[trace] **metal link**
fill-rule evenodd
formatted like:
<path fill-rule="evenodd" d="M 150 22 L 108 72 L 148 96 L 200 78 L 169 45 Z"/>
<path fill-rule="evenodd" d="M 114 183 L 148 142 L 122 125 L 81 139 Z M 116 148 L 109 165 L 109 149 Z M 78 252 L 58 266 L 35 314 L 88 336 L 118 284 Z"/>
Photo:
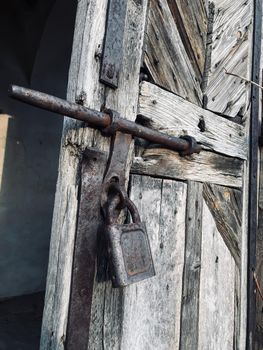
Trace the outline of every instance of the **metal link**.
<path fill-rule="evenodd" d="M 106 223 L 109 225 L 115 224 L 119 216 L 121 210 L 127 208 L 129 211 L 131 215 L 133 222 L 134 223 L 139 224 L 141 221 L 140 216 L 138 210 L 136 206 L 128 196 L 126 192 L 122 190 L 118 183 L 112 183 L 109 188 L 108 196 L 108 200 L 106 206 L 105 215 Z"/>

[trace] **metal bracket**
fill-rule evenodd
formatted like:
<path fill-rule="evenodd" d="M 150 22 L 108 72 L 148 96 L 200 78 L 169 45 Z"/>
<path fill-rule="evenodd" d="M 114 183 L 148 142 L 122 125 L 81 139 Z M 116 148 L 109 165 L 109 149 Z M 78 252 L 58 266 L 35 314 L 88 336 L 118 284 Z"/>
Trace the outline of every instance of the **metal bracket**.
<path fill-rule="evenodd" d="M 115 89 L 118 87 L 119 73 L 122 65 L 123 57 L 123 41 L 125 30 L 125 23 L 127 8 L 127 4 L 128 0 L 109 0 L 107 19 L 106 27 L 102 60 L 101 64 L 100 79 L 101 82 Z"/>

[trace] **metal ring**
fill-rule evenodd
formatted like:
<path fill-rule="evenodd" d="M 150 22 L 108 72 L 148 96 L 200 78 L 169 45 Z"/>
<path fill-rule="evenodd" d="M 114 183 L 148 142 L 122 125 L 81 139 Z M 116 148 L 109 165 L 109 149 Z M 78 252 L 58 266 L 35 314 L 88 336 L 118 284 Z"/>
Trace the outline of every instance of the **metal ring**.
<path fill-rule="evenodd" d="M 117 219 L 120 213 L 121 209 L 127 208 L 129 211 L 131 215 L 133 222 L 137 224 L 141 222 L 140 216 L 138 210 L 136 206 L 133 202 L 128 196 L 126 191 L 121 188 L 118 183 L 111 183 L 108 189 L 109 193 L 110 189 L 114 189 L 119 196 L 119 198 L 115 196 L 110 200 L 112 201 L 107 201 L 108 205 L 106 207 L 106 219 L 108 224 L 113 224 Z M 116 213 L 117 210 L 117 215 Z"/>

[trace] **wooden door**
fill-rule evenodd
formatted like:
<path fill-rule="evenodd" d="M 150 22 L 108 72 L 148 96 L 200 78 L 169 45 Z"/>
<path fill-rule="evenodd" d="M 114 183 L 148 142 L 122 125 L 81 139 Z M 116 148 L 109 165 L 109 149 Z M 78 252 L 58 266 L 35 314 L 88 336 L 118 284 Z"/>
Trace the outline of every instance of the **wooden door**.
<path fill-rule="evenodd" d="M 208 5 L 207 1 L 155 0 L 129 0 L 126 14 L 123 61 L 118 89 L 112 90 L 99 82 L 100 60 L 103 44 L 107 7 L 107 0 L 79 0 L 68 88 L 68 99 L 99 110 L 103 107 L 115 109 L 126 118 L 173 135 L 192 135 L 202 144 L 202 153 L 181 158 L 176 152 L 161 147 L 144 144 L 136 145 L 125 166 L 130 175 L 129 186 L 131 199 L 136 203 L 142 218 L 146 223 L 156 270 L 155 277 L 122 289 L 112 289 L 110 282 L 98 282 L 96 260 L 94 264 L 94 275 L 86 279 L 87 289 L 92 288 L 92 300 L 86 324 L 79 324 L 78 337 L 83 337 L 85 349 L 120 349 L 124 350 L 167 349 L 246 349 L 247 261 L 247 182 L 248 138 L 250 107 L 250 87 L 240 78 L 227 74 L 226 71 L 250 78 L 252 42 L 253 0 L 216 0 Z M 41 349 L 74 349 L 74 344 L 67 346 L 71 285 L 77 271 L 72 269 L 77 228 L 77 216 L 80 197 L 79 189 L 83 164 L 83 153 L 88 146 L 108 153 L 109 140 L 80 123 L 65 119 L 51 241 L 45 306 L 42 329 Z M 139 82 L 140 66 L 149 79 Z M 97 236 L 93 225 L 86 235 Z M 94 173 L 85 173 L 91 183 Z"/>

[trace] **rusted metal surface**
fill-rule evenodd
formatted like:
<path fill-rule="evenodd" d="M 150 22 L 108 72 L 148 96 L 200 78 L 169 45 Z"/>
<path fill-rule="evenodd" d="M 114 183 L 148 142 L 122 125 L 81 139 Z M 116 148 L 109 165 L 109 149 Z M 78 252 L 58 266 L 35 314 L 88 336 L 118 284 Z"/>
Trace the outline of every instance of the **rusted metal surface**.
<path fill-rule="evenodd" d="M 57 113 L 63 116 L 65 115 L 74 119 L 86 122 L 91 126 L 95 126 L 98 128 L 104 128 L 110 125 L 111 119 L 109 115 L 98 111 L 86 108 L 78 104 L 67 101 L 54 96 L 30 89 L 14 85 L 9 86 L 9 95 L 14 98 L 21 101 L 26 103 L 52 112 Z"/>
<path fill-rule="evenodd" d="M 125 170 L 129 152 L 132 139 L 131 135 L 122 133 L 117 131 L 112 138 L 111 143 L 111 148 L 110 157 L 108 161 L 106 173 L 105 174 L 101 192 L 101 205 L 105 218 L 106 216 L 106 209 L 108 202 L 111 197 L 116 197 L 116 193 L 112 193 L 111 188 L 112 184 L 117 184 L 121 191 L 125 194 L 126 193 L 125 184 L 126 176 Z M 120 209 L 116 208 L 112 214 L 116 220 L 120 213 Z M 119 197 L 118 193 L 117 197 Z"/>
<path fill-rule="evenodd" d="M 146 229 L 145 224 L 141 222 L 139 213 L 134 203 L 126 196 L 123 197 L 122 190 L 117 188 L 117 195 L 120 191 L 121 195 L 120 202 L 123 202 L 120 207 L 127 207 L 131 214 L 133 222 L 128 224 L 116 224 L 115 219 L 116 221 L 115 215 L 113 215 L 116 205 L 118 206 L 118 201 L 114 200 L 108 203 L 105 231 L 108 244 L 110 263 L 112 282 L 114 288 L 124 287 L 130 284 L 141 281 L 147 278 L 153 277 L 155 273 L 151 251 Z"/>
<path fill-rule="evenodd" d="M 100 81 L 109 86 L 113 88 L 117 88 L 118 86 L 119 74 L 121 67 L 123 59 L 123 42 L 125 30 L 125 21 L 127 9 L 127 0 L 109 0 L 108 9 L 105 37 L 103 53 L 102 57 L 100 77 Z"/>
<path fill-rule="evenodd" d="M 64 100 L 50 95 L 14 85 L 11 85 L 9 92 L 10 96 L 19 100 L 41 108 L 46 109 L 59 114 L 68 116 L 72 118 L 86 122 L 90 127 L 100 129 L 106 134 L 112 135 L 118 131 L 131 135 L 134 137 L 143 138 L 149 141 L 163 146 L 179 152 L 183 155 L 189 155 L 193 153 L 199 153 L 201 150 L 201 146 L 196 143 L 195 139 L 190 136 L 180 138 L 171 136 L 143 126 L 123 118 L 113 111 L 99 112 Z"/>
<path fill-rule="evenodd" d="M 87 149 L 84 154 L 81 172 L 80 199 L 76 237 L 72 275 L 72 280 L 67 331 L 66 348 L 69 350 L 86 350 L 88 346 L 89 330 L 91 311 L 94 278 L 95 280 L 96 269 L 98 230 L 103 221 L 100 211 L 100 194 L 103 178 L 103 173 L 107 163 L 107 158 L 104 153 L 91 149 Z"/>

